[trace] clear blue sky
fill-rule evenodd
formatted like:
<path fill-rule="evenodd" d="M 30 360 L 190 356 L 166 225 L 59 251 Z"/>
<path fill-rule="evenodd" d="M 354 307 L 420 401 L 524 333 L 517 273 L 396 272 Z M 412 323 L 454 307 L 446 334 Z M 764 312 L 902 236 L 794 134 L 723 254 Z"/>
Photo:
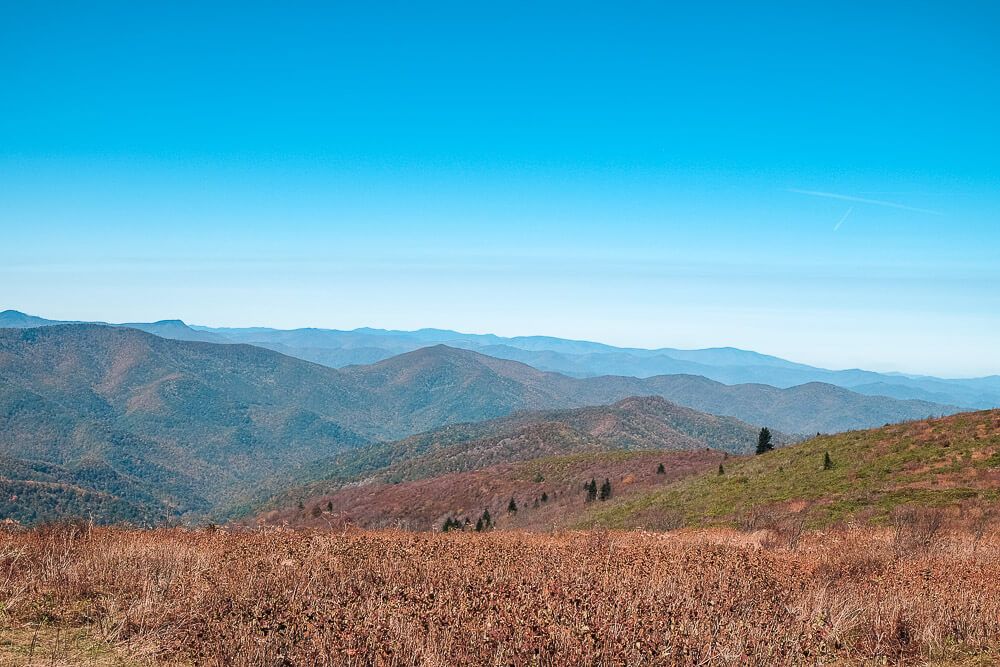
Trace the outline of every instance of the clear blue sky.
<path fill-rule="evenodd" d="M 213 325 L 440 327 L 505 334 L 546 334 L 652 347 L 736 345 L 819 365 L 964 375 L 1000 373 L 1000 5 L 993 2 L 712 3 L 379 3 L 7 2 L 0 11 L 0 305 L 50 317 L 131 321 L 173 317 Z"/>

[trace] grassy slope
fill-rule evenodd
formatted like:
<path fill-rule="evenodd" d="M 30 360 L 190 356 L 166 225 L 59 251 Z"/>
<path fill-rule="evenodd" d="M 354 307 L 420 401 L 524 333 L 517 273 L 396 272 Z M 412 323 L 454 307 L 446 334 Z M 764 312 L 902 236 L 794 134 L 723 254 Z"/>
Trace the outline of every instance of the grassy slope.
<path fill-rule="evenodd" d="M 592 510 L 578 524 L 582 526 L 669 528 L 679 525 L 751 524 L 756 516 L 774 519 L 803 518 L 808 525 L 821 526 L 853 518 L 876 521 L 884 520 L 894 508 L 910 504 L 941 507 L 971 501 L 995 503 L 1000 496 L 1000 409 L 820 437 L 761 456 L 732 459 L 721 476 L 714 472 L 682 480 L 665 488 Z M 823 470 L 823 462 L 826 451 L 832 456 L 833 469 Z"/>

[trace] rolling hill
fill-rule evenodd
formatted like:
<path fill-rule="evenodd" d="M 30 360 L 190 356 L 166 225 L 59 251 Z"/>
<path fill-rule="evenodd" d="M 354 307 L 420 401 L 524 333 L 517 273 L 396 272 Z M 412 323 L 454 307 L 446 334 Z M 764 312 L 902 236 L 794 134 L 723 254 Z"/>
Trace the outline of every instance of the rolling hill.
<path fill-rule="evenodd" d="M 507 417 L 479 422 L 449 425 L 394 442 L 365 445 L 318 462 L 302 472 L 303 478 L 313 477 L 312 481 L 284 491 L 267 503 L 271 506 L 291 503 L 294 499 L 323 493 L 354 484 L 396 484 L 540 458 L 628 451 L 706 451 L 746 453 L 754 450 L 759 428 L 729 417 L 718 417 L 675 405 L 659 397 L 631 397 L 611 405 L 559 410 L 519 412 Z M 782 435 L 776 434 L 775 443 L 786 441 Z"/>
<path fill-rule="evenodd" d="M 582 526 L 670 528 L 682 525 L 726 525 L 761 526 L 800 522 L 815 528 L 846 520 L 884 522 L 902 507 L 947 508 L 968 518 L 995 516 L 1000 507 L 1000 409 L 887 426 L 883 428 L 818 437 L 763 455 L 728 463 L 725 475 L 707 474 L 691 477 L 657 490 L 593 509 L 576 524 Z M 823 466 L 828 453 L 831 466 Z"/>

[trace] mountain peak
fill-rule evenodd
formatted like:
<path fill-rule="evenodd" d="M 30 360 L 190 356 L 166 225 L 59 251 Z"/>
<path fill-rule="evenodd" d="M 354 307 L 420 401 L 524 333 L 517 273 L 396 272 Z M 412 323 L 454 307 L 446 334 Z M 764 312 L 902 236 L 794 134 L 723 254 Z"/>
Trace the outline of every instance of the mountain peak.
<path fill-rule="evenodd" d="M 0 328 L 21 328 L 42 326 L 55 323 L 55 322 L 39 317 L 27 314 L 16 310 L 9 309 L 0 312 Z"/>

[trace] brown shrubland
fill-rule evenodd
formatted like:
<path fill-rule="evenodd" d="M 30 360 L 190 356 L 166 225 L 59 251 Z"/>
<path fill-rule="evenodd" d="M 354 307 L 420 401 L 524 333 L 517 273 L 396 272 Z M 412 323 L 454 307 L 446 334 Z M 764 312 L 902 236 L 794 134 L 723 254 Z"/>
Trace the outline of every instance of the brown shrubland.
<path fill-rule="evenodd" d="M 834 663 L 917 664 L 932 661 L 991 663 L 1000 653 L 1000 539 L 990 530 L 957 534 L 944 532 L 929 518 L 902 516 L 892 526 L 783 534 L 767 531 L 472 533 L 249 531 L 163 529 L 145 531 L 70 525 L 0 533 L 0 638 L 6 642 L 2 659 L 15 664 L 68 664 L 43 637 L 81 632 L 114 654 L 114 662 L 89 653 L 95 664 L 313 665 L 526 665 L 713 664 L 805 665 Z"/>

